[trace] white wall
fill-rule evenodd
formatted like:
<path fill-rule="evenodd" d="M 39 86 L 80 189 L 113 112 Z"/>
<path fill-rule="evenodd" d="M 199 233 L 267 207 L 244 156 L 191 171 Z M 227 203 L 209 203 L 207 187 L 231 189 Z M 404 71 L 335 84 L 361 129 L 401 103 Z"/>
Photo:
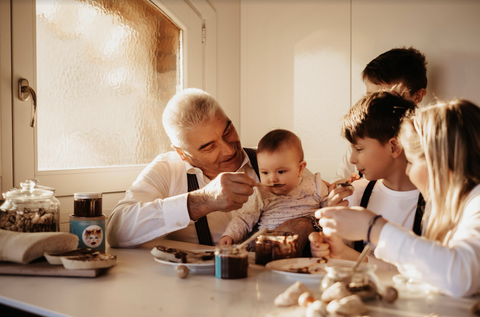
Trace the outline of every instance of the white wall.
<path fill-rule="evenodd" d="M 303 0 L 295 1 L 241 0 L 241 136 L 244 146 L 254 146 L 265 133 L 274 128 L 291 129 L 302 138 L 309 169 L 321 172 L 325 180 L 331 180 L 347 144 L 340 136 L 341 118 L 351 105 L 363 95 L 365 89 L 359 75 L 366 64 L 381 53 L 395 47 L 414 46 L 426 55 L 428 62 L 428 83 L 426 102 L 434 95 L 443 98 L 464 97 L 480 105 L 480 92 L 476 87 L 480 81 L 480 0 L 408 0 L 404 1 L 382 0 Z"/>

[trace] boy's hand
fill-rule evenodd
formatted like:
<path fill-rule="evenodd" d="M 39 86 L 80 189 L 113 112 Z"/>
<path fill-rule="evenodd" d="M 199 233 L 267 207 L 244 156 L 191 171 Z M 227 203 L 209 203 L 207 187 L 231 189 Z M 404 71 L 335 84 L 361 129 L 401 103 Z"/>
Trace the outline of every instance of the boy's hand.
<path fill-rule="evenodd" d="M 331 191 L 330 192 L 327 199 L 327 204 L 329 207 L 340 206 L 348 206 L 348 201 L 343 199 L 353 194 L 352 186 L 347 186 L 345 187 L 340 187 L 336 188 Z"/>
<path fill-rule="evenodd" d="M 324 242 L 323 235 L 322 233 L 315 231 L 308 236 L 309 242 L 310 240 L 310 246 L 312 257 L 316 257 L 319 258 L 323 257 L 330 258 L 330 251 L 329 244 Z"/>
<path fill-rule="evenodd" d="M 233 239 L 231 237 L 227 236 L 223 236 L 219 241 L 218 245 L 232 245 L 233 243 Z"/>
<path fill-rule="evenodd" d="M 313 257 L 323 257 L 337 259 L 342 259 L 347 255 L 343 255 L 348 248 L 344 243 L 342 239 L 337 235 L 332 235 L 328 237 L 322 233 L 316 232 L 312 232 L 309 236 L 311 252 Z"/>

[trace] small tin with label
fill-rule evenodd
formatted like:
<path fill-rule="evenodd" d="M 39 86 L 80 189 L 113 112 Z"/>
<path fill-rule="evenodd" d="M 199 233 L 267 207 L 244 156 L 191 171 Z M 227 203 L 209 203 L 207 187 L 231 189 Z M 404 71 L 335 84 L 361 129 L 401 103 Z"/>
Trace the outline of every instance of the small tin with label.
<path fill-rule="evenodd" d="M 74 214 L 70 216 L 70 232 L 78 236 L 79 240 L 78 248 L 83 249 L 87 248 L 102 252 L 105 252 L 105 217 L 102 213 L 102 193 L 74 193 Z"/>

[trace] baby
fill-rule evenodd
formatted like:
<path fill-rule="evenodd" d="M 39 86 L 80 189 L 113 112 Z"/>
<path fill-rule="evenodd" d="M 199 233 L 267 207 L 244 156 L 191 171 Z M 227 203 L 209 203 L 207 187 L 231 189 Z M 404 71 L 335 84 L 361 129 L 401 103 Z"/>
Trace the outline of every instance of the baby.
<path fill-rule="evenodd" d="M 254 188 L 254 192 L 242 208 L 232 211 L 233 218 L 228 225 L 218 244 L 230 244 L 242 242 L 252 231 L 265 228 L 272 230 L 284 222 L 295 218 L 304 217 L 312 218 L 315 211 L 326 205 L 328 190 L 326 183 L 322 180 L 319 173 L 303 176 L 306 164 L 300 139 L 293 133 L 287 130 L 278 129 L 269 132 L 258 142 L 257 157 L 261 182 L 270 186 L 264 186 L 260 185 Z M 257 223 L 259 228 L 254 228 Z"/>

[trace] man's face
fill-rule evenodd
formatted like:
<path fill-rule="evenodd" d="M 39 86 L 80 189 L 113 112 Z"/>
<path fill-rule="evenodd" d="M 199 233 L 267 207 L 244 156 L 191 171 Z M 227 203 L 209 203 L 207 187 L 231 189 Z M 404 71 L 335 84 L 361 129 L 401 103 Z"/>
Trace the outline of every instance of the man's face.
<path fill-rule="evenodd" d="M 366 93 L 369 94 L 382 90 L 390 91 L 395 85 L 395 91 L 401 95 L 404 99 L 412 101 L 416 103 L 416 96 L 414 95 L 412 96 L 405 85 L 401 84 L 380 84 L 378 85 L 373 83 L 366 79 L 365 83 L 366 89 Z"/>
<path fill-rule="evenodd" d="M 349 161 L 357 166 L 358 171 L 365 175 L 365 178 L 369 180 L 375 180 L 387 178 L 389 176 L 391 167 L 393 162 L 391 146 L 388 142 L 383 145 L 376 139 L 366 137 L 362 139 L 358 138 L 356 144 L 350 144 L 352 148 L 352 153 Z"/>
<path fill-rule="evenodd" d="M 265 187 L 266 190 L 277 195 L 284 195 L 289 193 L 297 185 L 305 167 L 306 163 L 305 161 L 301 161 L 295 151 L 289 150 L 284 146 L 272 153 L 262 152 L 257 154 L 257 157 L 261 182 L 267 184 L 279 184 L 275 187 Z"/>
<path fill-rule="evenodd" d="M 243 161 L 243 153 L 239 137 L 231 121 L 223 115 L 219 114 L 210 121 L 205 124 L 199 124 L 193 127 L 192 133 L 188 134 L 185 143 L 189 145 L 182 151 L 181 149 L 179 153 L 183 160 L 188 162 L 193 166 L 200 168 L 209 179 L 213 179 L 219 174 L 223 172 L 234 172 L 239 169 Z"/>

